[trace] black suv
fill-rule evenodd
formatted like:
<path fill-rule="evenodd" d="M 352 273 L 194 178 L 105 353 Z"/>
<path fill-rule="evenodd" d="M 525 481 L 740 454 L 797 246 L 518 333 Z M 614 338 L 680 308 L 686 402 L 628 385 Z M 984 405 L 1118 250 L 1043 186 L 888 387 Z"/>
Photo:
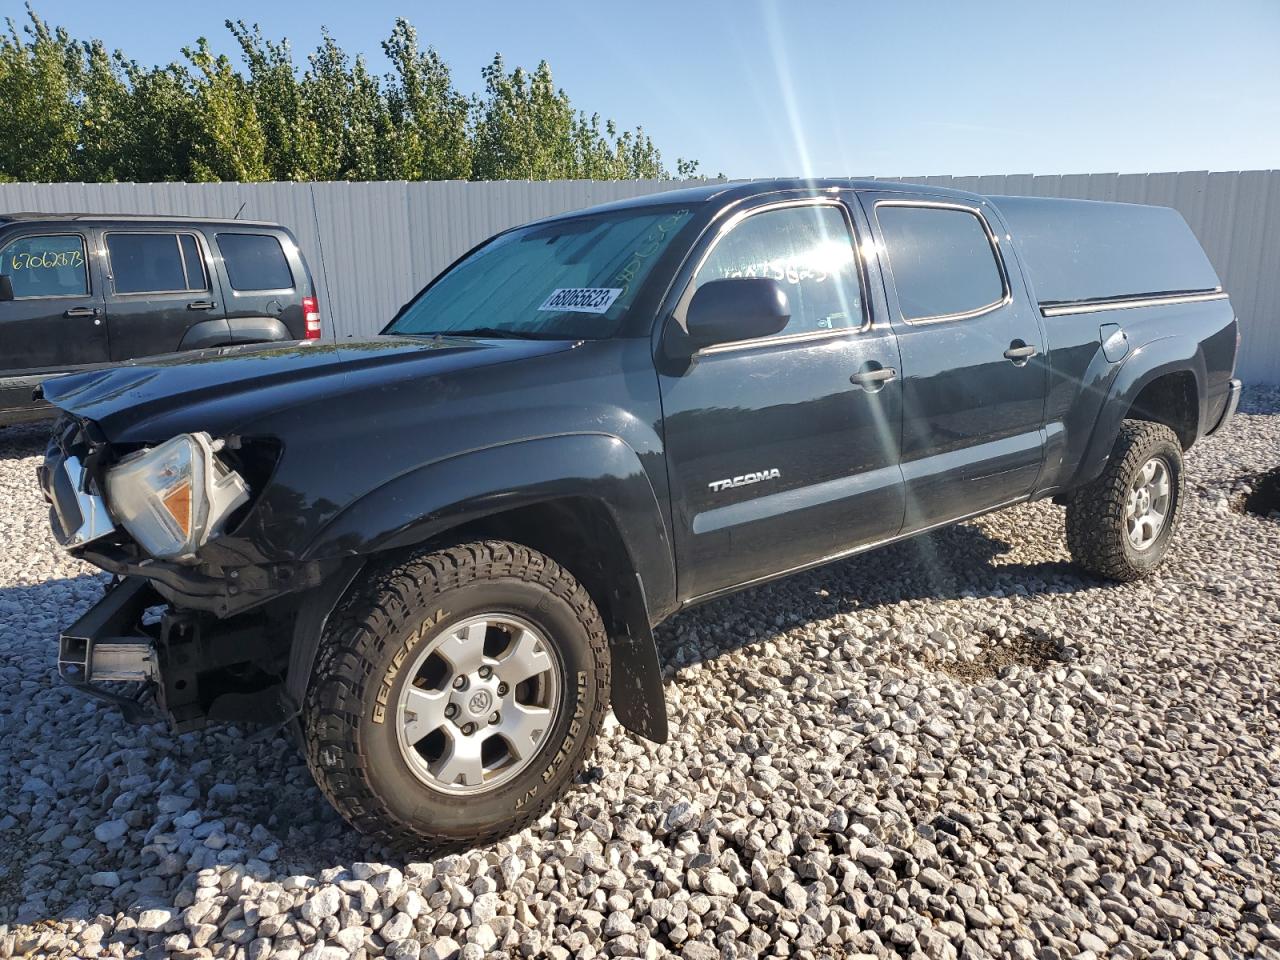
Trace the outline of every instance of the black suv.
<path fill-rule="evenodd" d="M 33 391 L 51 377 L 146 356 L 250 342 L 319 339 L 321 324 L 311 276 L 293 235 L 283 226 L 263 222 L 113 215 L 43 214 L 0 214 L 0 425 L 42 419 L 55 413 L 46 403 L 33 398 Z"/>
<path fill-rule="evenodd" d="M 498 836 L 538 818 L 581 768 L 610 699 L 623 726 L 658 741 L 668 733 L 653 626 L 682 609 L 751 585 L 1031 499 L 1064 503 L 1066 541 L 1081 568 L 1117 581 L 1151 573 L 1172 545 L 1183 488 L 1182 452 L 1231 418 L 1242 386 L 1233 376 L 1239 332 L 1230 301 L 1189 227 L 1173 209 L 1122 204 L 982 196 L 924 187 L 851 181 L 760 181 L 658 194 L 514 228 L 478 247 L 433 281 L 374 339 L 312 346 L 239 347 L 194 363 L 178 357 L 58 380 L 45 389 L 65 412 L 40 473 L 58 539 L 76 555 L 121 578 L 60 640 L 61 676 L 90 693 L 120 699 L 98 680 L 148 683 L 179 731 L 217 720 L 299 720 L 308 761 L 322 790 L 356 827 L 386 840 L 452 842 Z"/>

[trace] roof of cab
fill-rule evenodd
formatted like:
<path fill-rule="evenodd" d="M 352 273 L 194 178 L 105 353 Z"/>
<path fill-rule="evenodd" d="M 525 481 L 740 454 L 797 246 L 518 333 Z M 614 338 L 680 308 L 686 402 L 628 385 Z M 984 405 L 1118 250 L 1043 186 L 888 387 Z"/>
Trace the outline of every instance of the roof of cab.
<path fill-rule="evenodd" d="M 213 225 L 231 225 L 278 228 L 282 225 L 273 222 L 225 218 L 174 216 L 159 214 L 112 213 L 36 212 L 12 212 L 0 214 L 0 225 L 15 222 L 79 222 L 92 223 L 113 222 L 174 223 L 190 225 L 208 224 Z"/>
<path fill-rule="evenodd" d="M 1194 234 L 1176 210 L 1157 206 L 1051 198 L 986 196 L 933 185 L 861 179 L 829 178 L 818 179 L 790 178 L 711 183 L 644 195 L 546 217 L 539 224 L 604 212 L 660 206 L 712 204 L 722 209 L 742 201 L 773 194 L 818 196 L 837 191 L 907 192 L 919 196 L 994 207 L 1004 219 L 1033 278 L 1038 300 L 1045 303 L 1060 303 L 1177 291 L 1221 289 L 1219 279 Z"/>
<path fill-rule="evenodd" d="M 773 193 L 807 192 L 816 195 L 831 191 L 848 190 L 873 190 L 883 192 L 906 190 L 975 203 L 986 199 L 979 195 L 949 188 L 888 181 L 842 178 L 775 178 L 740 181 L 716 181 L 701 185 L 664 191 L 613 201 L 547 217 L 535 222 L 543 223 L 565 218 L 611 211 L 661 205 L 684 204 L 693 205 L 715 201 L 726 204 Z"/>

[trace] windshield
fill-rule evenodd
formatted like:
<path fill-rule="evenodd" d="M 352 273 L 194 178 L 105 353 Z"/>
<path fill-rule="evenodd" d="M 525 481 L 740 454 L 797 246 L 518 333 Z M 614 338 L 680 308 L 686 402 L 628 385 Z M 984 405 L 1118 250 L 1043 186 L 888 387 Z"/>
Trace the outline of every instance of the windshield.
<path fill-rule="evenodd" d="M 662 207 L 619 210 L 519 228 L 494 239 L 446 272 L 403 309 L 384 333 L 530 337 L 542 339 L 601 339 L 613 337 L 651 267 L 692 214 L 688 208 Z"/>

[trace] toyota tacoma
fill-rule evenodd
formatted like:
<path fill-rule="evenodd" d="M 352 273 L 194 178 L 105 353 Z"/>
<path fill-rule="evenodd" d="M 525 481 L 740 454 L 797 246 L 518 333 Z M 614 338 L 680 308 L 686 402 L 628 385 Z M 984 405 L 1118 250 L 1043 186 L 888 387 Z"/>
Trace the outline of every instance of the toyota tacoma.
<path fill-rule="evenodd" d="M 1065 506 L 1065 539 L 1081 569 L 1120 582 L 1147 576 L 1172 547 L 1183 495 L 1183 452 L 1234 414 L 1238 323 L 1213 267 L 1178 213 L 1155 206 L 977 195 L 903 184 L 834 180 L 705 185 L 565 214 L 504 231 L 465 254 L 400 310 L 379 336 L 360 342 L 228 347 L 61 378 L 43 388 L 62 413 L 40 473 L 57 537 L 71 553 L 115 575 L 103 600 L 61 634 L 58 668 L 63 679 L 136 715 L 141 706 L 125 692 L 145 689 L 178 732 L 221 721 L 293 725 L 321 791 L 354 827 L 386 842 L 450 845 L 504 836 L 542 815 L 582 768 L 609 703 L 624 727 L 658 742 L 668 735 L 654 626 L 690 605 L 1018 503 L 1050 498 Z"/>

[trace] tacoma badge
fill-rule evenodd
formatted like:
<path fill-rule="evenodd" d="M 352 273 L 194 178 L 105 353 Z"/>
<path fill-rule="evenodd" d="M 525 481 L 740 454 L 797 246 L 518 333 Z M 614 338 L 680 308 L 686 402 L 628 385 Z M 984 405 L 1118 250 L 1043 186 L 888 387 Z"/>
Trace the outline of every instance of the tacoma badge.
<path fill-rule="evenodd" d="M 780 479 L 780 469 L 772 468 L 762 471 L 749 473 L 724 480 L 712 481 L 708 485 L 713 492 L 720 492 L 724 490 L 773 479 Z"/>

